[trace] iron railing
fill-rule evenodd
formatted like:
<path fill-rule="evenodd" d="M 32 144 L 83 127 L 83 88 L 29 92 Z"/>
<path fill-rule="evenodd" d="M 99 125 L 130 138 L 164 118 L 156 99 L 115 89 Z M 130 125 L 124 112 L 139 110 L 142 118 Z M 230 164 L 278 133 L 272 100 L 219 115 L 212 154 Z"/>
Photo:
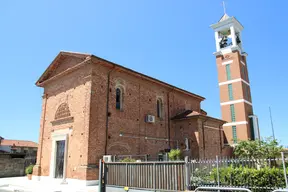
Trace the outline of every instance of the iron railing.
<path fill-rule="evenodd" d="M 158 161 L 152 162 L 130 162 L 126 163 L 120 162 L 106 162 L 105 166 L 107 170 L 107 186 L 119 186 L 132 188 L 162 191 L 175 191 L 194 190 L 198 187 L 208 187 L 245 188 L 254 192 L 257 191 L 271 191 L 282 188 L 288 188 L 285 162 L 287 164 L 288 160 L 283 153 L 282 158 L 264 159 L 225 159 L 216 157 L 215 159 L 195 160 L 189 160 L 186 157 L 185 161 L 168 161 L 162 162 Z M 262 181 L 265 175 L 267 170 L 274 172 L 270 176 Z M 254 171 L 256 171 L 258 175 L 254 176 L 253 175 Z"/>
<path fill-rule="evenodd" d="M 234 187 L 236 188 L 230 187 L 199 187 L 195 189 L 195 192 L 203 190 L 208 191 L 243 191 L 250 192 L 252 191 L 246 188 L 241 188 L 237 187 L 239 188 Z"/>
<path fill-rule="evenodd" d="M 108 169 L 107 176 L 107 186 L 129 186 L 129 188 L 147 189 L 173 191 L 181 191 L 185 190 L 185 162 L 139 162 L 127 163 L 114 162 L 110 163 L 106 163 L 107 169 Z"/>

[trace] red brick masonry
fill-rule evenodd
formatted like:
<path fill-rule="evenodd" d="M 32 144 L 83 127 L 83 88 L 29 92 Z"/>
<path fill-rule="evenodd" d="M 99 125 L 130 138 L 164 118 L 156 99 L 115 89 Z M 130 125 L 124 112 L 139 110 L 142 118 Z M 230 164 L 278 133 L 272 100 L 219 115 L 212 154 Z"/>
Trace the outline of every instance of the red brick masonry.
<path fill-rule="evenodd" d="M 35 85 L 45 88 L 44 92 L 40 125 L 39 147 L 38 151 L 37 164 L 34 169 L 34 175 L 45 176 L 50 175 L 50 165 L 53 134 L 61 129 L 66 130 L 70 128 L 68 139 L 67 164 L 66 177 L 84 180 L 98 180 L 98 170 L 96 166 L 100 158 L 105 154 L 113 155 L 118 154 L 149 154 L 154 158 L 160 150 L 169 148 L 169 142 L 164 141 L 148 140 L 144 137 L 164 138 L 170 140 L 179 140 L 179 147 L 185 149 L 185 138 L 189 138 L 190 150 L 183 152 L 193 158 L 209 158 L 222 154 L 223 144 L 223 134 L 222 125 L 224 121 L 207 116 L 201 109 L 201 102 L 205 98 L 181 89 L 92 55 L 67 52 L 60 52 Z M 123 104 L 121 110 L 116 109 L 116 88 L 121 88 L 123 95 Z M 162 118 L 157 118 L 157 98 L 163 102 L 162 109 Z M 144 121 L 147 114 L 155 116 L 155 123 L 148 123 Z M 126 135 L 137 136 L 138 138 L 119 137 L 120 132 Z M 170 142 L 171 148 L 176 147 L 176 142 Z"/>

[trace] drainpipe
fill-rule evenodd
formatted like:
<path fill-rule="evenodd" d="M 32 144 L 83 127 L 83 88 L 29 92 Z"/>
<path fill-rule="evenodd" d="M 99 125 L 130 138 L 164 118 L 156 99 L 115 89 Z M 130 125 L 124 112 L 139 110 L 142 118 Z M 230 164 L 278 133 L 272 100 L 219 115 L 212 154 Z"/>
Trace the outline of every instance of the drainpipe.
<path fill-rule="evenodd" d="M 106 128 L 105 139 L 106 137 L 105 142 L 105 155 L 107 155 L 107 151 L 108 139 L 108 131 L 109 115 L 108 117 L 109 109 L 109 103 L 110 87 L 110 76 L 111 72 L 115 70 L 115 66 L 113 66 L 113 68 L 108 72 L 107 81 L 107 89 L 106 102 L 107 100 L 106 105 Z"/>
<path fill-rule="evenodd" d="M 40 142 L 41 149 L 40 150 L 38 165 L 38 173 L 39 171 L 39 167 L 41 167 L 42 152 L 43 148 L 43 140 L 44 130 L 45 124 L 46 112 L 47 100 L 47 96 L 48 96 L 45 92 L 42 97 L 43 98 L 45 103 L 44 102 L 44 107 L 43 111 L 44 110 L 42 122 L 42 128 L 40 138 L 41 139 Z"/>
<path fill-rule="evenodd" d="M 205 123 L 209 120 L 207 119 L 206 119 L 202 121 L 202 137 L 203 145 L 204 159 L 205 157 L 205 136 L 204 129 Z"/>
<path fill-rule="evenodd" d="M 167 94 L 167 98 L 168 112 L 168 144 L 169 150 L 171 148 L 170 141 L 170 136 L 171 138 L 170 133 L 171 129 L 170 124 L 170 96 L 169 98 L 170 93 L 174 90 L 174 88 L 172 89 Z"/>
<path fill-rule="evenodd" d="M 220 154 L 222 158 L 222 148 L 223 150 L 222 142 L 222 132 L 221 127 L 223 126 L 219 125 L 219 132 L 220 146 L 220 152 L 221 154 Z"/>
<path fill-rule="evenodd" d="M 138 116 L 139 120 L 138 123 L 139 121 L 139 137 L 141 133 L 141 122 L 140 124 L 141 120 L 140 122 L 141 118 L 141 106 L 140 108 L 141 102 L 140 100 L 141 96 L 141 91 L 140 93 L 141 89 L 140 84 L 139 82 L 138 87 L 139 99 L 138 103 L 139 101 L 138 105 L 139 103 L 139 112 L 138 110 L 139 114 L 139 118 Z M 141 141 L 139 141 L 138 146 L 138 154 L 141 154 L 141 149 L 140 145 Z M 145 136 L 146 134 L 146 128 L 145 130 Z M 141 75 L 141 80 L 143 80 L 142 77 Z M 146 150 L 145 148 L 144 151 Z"/>

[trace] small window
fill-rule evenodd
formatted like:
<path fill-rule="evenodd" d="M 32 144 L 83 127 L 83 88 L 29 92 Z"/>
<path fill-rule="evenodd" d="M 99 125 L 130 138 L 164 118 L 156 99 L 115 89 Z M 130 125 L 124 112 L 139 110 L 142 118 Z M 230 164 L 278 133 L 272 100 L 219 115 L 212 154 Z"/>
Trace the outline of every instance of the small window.
<path fill-rule="evenodd" d="M 243 66 L 241 67 L 242 73 L 242 77 L 246 82 L 247 80 L 247 76 L 245 66 Z"/>
<path fill-rule="evenodd" d="M 123 101 L 123 93 L 121 89 L 120 88 L 116 88 L 116 109 L 121 110 L 122 109 Z"/>
<path fill-rule="evenodd" d="M 250 100 L 249 95 L 249 89 L 248 85 L 245 85 L 245 94 L 246 100 Z"/>
<path fill-rule="evenodd" d="M 251 96 L 250 87 L 246 86 L 249 88 L 247 88 L 248 94 L 248 100 L 251 101 Z"/>
<path fill-rule="evenodd" d="M 163 116 L 163 104 L 161 99 L 157 99 L 157 116 L 158 118 L 162 118 Z"/>
<path fill-rule="evenodd" d="M 234 99 L 233 96 L 232 84 L 228 84 L 228 90 L 229 96 L 229 100 L 233 100 Z"/>
<path fill-rule="evenodd" d="M 233 143 L 237 143 L 237 133 L 236 126 L 232 126 L 233 142 Z"/>
<path fill-rule="evenodd" d="M 235 122 L 236 121 L 235 112 L 234 104 L 231 104 L 230 106 L 231 120 L 233 122 Z"/>
<path fill-rule="evenodd" d="M 227 80 L 231 80 L 231 73 L 230 68 L 230 64 L 227 64 L 226 67 L 226 74 Z"/>

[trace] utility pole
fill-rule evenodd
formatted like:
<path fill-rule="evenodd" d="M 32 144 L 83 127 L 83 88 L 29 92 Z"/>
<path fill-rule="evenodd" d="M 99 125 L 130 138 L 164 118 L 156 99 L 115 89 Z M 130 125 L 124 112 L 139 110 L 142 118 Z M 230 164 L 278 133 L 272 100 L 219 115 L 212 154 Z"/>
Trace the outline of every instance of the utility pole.
<path fill-rule="evenodd" d="M 275 141 L 275 137 L 274 130 L 272 117 L 271 108 L 269 105 L 270 118 L 272 131 L 273 138 Z"/>

